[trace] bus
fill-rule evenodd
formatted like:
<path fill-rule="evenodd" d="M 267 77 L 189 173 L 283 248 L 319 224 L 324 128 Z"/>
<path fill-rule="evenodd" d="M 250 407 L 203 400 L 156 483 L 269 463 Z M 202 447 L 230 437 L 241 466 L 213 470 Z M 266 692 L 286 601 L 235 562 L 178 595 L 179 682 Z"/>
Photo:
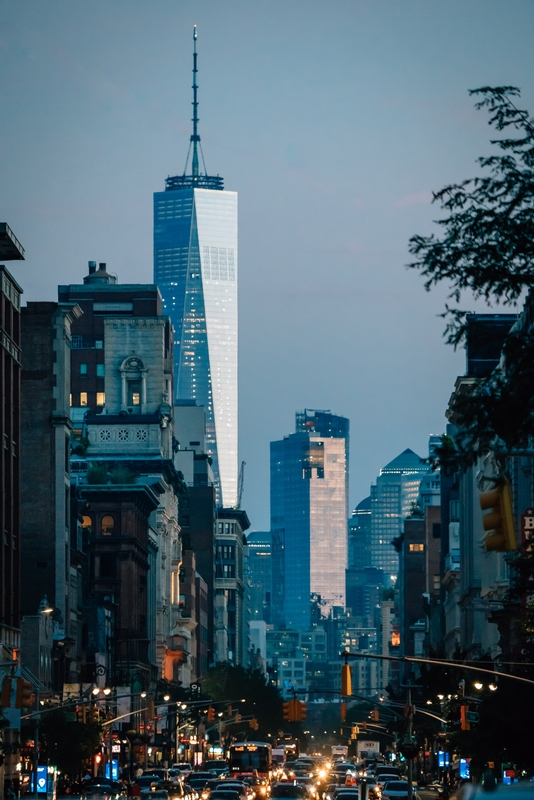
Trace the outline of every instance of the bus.
<path fill-rule="evenodd" d="M 231 745 L 229 749 L 229 757 L 228 761 L 229 771 L 229 777 L 234 777 L 240 773 L 251 773 L 255 770 L 259 777 L 269 778 L 271 773 L 272 763 L 272 749 L 270 744 L 261 742 L 243 742 Z"/>

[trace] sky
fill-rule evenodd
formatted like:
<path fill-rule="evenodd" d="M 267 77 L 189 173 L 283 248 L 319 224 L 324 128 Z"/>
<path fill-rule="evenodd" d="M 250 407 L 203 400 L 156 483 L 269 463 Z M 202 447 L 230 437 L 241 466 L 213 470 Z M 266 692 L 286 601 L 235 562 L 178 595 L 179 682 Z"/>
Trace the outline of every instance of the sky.
<path fill-rule="evenodd" d="M 0 220 L 7 221 L 26 250 L 26 261 L 7 265 L 24 290 L 24 301 L 57 300 L 57 284 L 82 282 L 88 260 L 105 261 L 121 282 L 153 282 L 152 194 L 163 189 L 165 177 L 183 172 L 190 136 L 192 31 L 198 25 L 200 132 L 208 173 L 224 176 L 225 188 L 239 192 L 239 353 L 240 459 L 246 461 L 243 502 L 255 530 L 269 529 L 269 443 L 294 431 L 294 412 L 306 406 L 348 416 L 351 426 L 350 508 L 365 497 L 380 468 L 408 446 L 425 457 L 429 435 L 444 432 L 446 406 L 457 376 L 464 372 L 465 356 L 444 344 L 440 316 L 446 296 L 445 288 L 426 293 L 419 273 L 407 269 L 409 236 L 432 233 L 440 209 L 431 205 L 432 191 L 478 173 L 477 157 L 492 152 L 486 112 L 474 110 L 468 89 L 486 85 L 515 85 L 522 89 L 522 106 L 534 111 L 534 4 L 529 0 L 182 0 L 92 0 L 91 4 L 64 0 L 3 0 L 0 33 Z M 466 299 L 463 307 L 485 310 Z"/>

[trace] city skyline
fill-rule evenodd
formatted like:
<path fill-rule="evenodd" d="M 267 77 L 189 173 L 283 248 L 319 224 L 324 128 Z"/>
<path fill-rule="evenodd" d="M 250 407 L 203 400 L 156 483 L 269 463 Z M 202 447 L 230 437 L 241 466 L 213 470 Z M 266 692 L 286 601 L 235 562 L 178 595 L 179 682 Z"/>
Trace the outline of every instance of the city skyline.
<path fill-rule="evenodd" d="M 7 2 L 2 33 L 5 114 L 0 199 L 5 215 L 26 245 L 27 261 L 12 272 L 24 289 L 23 302 L 55 298 L 57 285 L 66 283 L 92 258 L 103 261 L 126 282 L 150 283 L 152 263 L 151 197 L 166 174 L 181 174 L 190 133 L 190 86 L 182 77 L 190 72 L 191 28 L 197 22 L 202 36 L 202 129 L 209 171 L 223 173 L 229 190 L 239 190 L 241 200 L 240 241 L 240 453 L 247 464 L 243 500 L 256 530 L 268 527 L 268 442 L 291 425 L 293 409 L 307 405 L 347 415 L 353 422 L 349 508 L 366 496 L 371 480 L 392 455 L 408 446 L 423 453 L 429 433 L 444 430 L 443 408 L 455 377 L 463 371 L 464 357 L 442 344 L 442 293 L 425 294 L 418 276 L 404 271 L 410 234 L 431 232 L 436 209 L 430 205 L 431 191 L 477 173 L 476 157 L 490 153 L 487 116 L 474 110 L 467 89 L 482 85 L 520 85 L 523 107 L 534 108 L 534 93 L 529 44 L 534 14 L 531 3 L 451 4 L 340 2 L 330 9 L 312 1 L 304 18 L 298 5 L 271 3 L 268 10 L 235 1 L 229 11 L 210 1 L 194 11 L 162 1 L 156 9 L 118 2 L 112 9 L 102 1 L 76 10 L 61 0 L 50 9 Z M 318 363 L 322 363 L 323 379 L 317 380 Z"/>

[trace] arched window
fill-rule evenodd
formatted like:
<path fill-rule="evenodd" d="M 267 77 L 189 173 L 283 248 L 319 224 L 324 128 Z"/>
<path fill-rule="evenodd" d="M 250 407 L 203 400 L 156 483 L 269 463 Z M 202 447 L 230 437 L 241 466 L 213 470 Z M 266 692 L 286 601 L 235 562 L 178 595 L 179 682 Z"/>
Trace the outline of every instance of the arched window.
<path fill-rule="evenodd" d="M 144 366 L 142 360 L 133 354 L 122 362 L 120 369 L 122 386 L 121 387 L 121 409 L 133 413 L 145 413 L 146 399 L 146 376 L 147 370 Z"/>
<path fill-rule="evenodd" d="M 101 524 L 101 531 L 102 535 L 113 535 L 115 528 L 115 521 L 113 516 L 109 515 L 105 515 L 102 519 Z"/>
<path fill-rule="evenodd" d="M 93 525 L 93 521 L 91 517 L 87 515 L 84 515 L 82 519 L 82 528 L 88 532 L 89 533 L 93 532 L 92 531 Z"/>

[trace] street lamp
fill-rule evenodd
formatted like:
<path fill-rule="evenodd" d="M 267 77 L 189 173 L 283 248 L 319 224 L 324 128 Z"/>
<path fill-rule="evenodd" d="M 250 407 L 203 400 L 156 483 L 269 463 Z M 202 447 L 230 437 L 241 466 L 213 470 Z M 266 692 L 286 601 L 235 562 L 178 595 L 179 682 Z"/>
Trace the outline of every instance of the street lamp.
<path fill-rule="evenodd" d="M 167 695 L 164 695 L 163 699 L 166 703 L 167 702 L 170 700 L 170 695 L 166 694 Z"/>
<path fill-rule="evenodd" d="M 492 683 L 488 685 L 490 686 L 489 687 L 490 691 L 496 691 L 498 687 L 496 684 Z"/>
<path fill-rule="evenodd" d="M 474 683 L 474 688 L 478 690 L 479 690 L 483 689 L 483 685 L 482 683 L 477 681 L 477 682 Z"/>

